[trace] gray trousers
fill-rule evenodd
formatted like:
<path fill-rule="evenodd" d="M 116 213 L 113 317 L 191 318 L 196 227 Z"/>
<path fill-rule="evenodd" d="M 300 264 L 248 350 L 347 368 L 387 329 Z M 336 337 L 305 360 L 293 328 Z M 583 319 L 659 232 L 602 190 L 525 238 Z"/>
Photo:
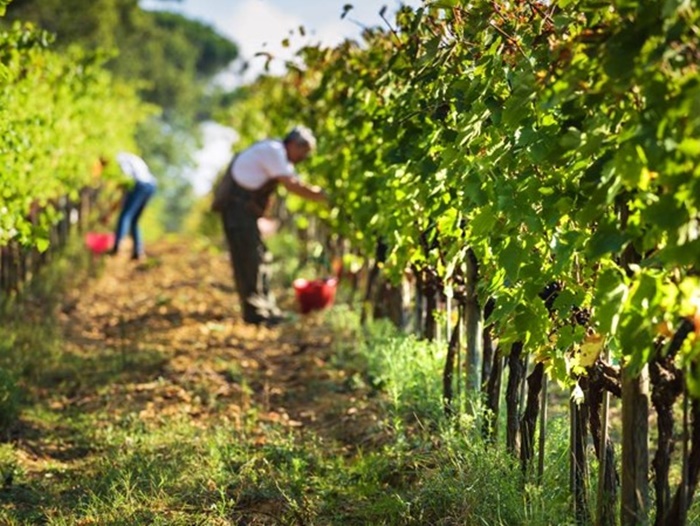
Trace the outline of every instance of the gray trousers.
<path fill-rule="evenodd" d="M 272 258 L 263 241 L 257 225 L 257 217 L 241 206 L 230 206 L 222 212 L 223 225 L 228 245 L 234 280 L 239 295 L 244 321 L 250 323 L 259 323 L 269 318 L 280 314 L 274 297 L 270 290 L 270 279 Z"/>

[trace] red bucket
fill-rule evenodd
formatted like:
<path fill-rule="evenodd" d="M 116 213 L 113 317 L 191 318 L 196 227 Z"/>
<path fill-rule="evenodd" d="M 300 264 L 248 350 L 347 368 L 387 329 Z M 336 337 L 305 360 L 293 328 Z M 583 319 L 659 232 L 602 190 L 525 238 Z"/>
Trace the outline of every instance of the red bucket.
<path fill-rule="evenodd" d="M 85 236 L 85 243 L 89 250 L 94 254 L 101 254 L 111 249 L 114 244 L 114 233 L 108 233 L 88 232 Z"/>
<path fill-rule="evenodd" d="M 302 314 L 308 313 L 314 310 L 321 310 L 333 304 L 335 297 L 338 279 L 334 278 L 311 280 L 300 278 L 293 282 L 296 298 Z"/>

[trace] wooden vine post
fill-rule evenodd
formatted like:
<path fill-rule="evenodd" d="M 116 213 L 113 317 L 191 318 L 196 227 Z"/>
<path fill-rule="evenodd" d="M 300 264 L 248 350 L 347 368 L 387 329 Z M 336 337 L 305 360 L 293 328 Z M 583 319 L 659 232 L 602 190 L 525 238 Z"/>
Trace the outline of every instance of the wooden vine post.
<path fill-rule="evenodd" d="M 596 395 L 596 403 L 591 402 L 592 408 L 599 420 L 591 419 L 592 433 L 596 440 L 595 423 L 599 422 L 597 450 L 599 463 L 598 478 L 596 520 L 596 526 L 614 526 L 616 522 L 614 508 L 616 479 L 614 461 L 614 450 L 609 434 L 610 408 L 610 393 L 608 389 L 601 389 Z M 611 361 L 610 349 L 606 347 L 604 353 L 603 361 L 607 364 Z"/>
<path fill-rule="evenodd" d="M 455 364 L 457 364 L 457 370 L 459 370 L 459 357 L 460 335 L 460 328 L 462 324 L 462 312 L 460 308 L 460 314 L 451 334 L 448 345 L 448 351 L 443 372 L 443 408 L 447 416 L 454 416 L 456 412 L 454 406 L 455 391 L 454 386 L 454 378 Z"/>
<path fill-rule="evenodd" d="M 546 438 L 547 433 L 548 403 L 548 379 L 547 374 L 544 374 L 542 382 L 542 388 L 539 431 L 539 451 L 538 458 L 537 481 L 538 486 L 544 482 Z"/>
<path fill-rule="evenodd" d="M 537 421 L 542 402 L 540 398 L 545 380 L 545 368 L 543 362 L 539 362 L 535 366 L 532 373 L 527 377 L 527 396 L 520 422 L 520 428 L 521 444 L 520 453 L 521 465 L 524 476 L 528 475 L 530 463 L 535 453 L 535 434 Z"/>
<path fill-rule="evenodd" d="M 683 394 L 683 426 L 682 449 L 682 470 L 681 481 L 678 493 L 679 497 L 679 512 L 678 521 L 680 525 L 685 525 L 687 521 L 688 497 L 689 463 L 689 447 L 688 443 L 689 439 L 689 399 L 686 385 L 684 385 Z"/>
<path fill-rule="evenodd" d="M 649 377 L 648 368 L 646 365 L 638 376 L 632 376 L 627 370 L 623 369 L 622 374 L 622 445 L 621 526 L 645 526 L 649 524 L 649 484 L 648 480 L 649 464 L 649 427 L 648 423 L 649 411 Z"/>
<path fill-rule="evenodd" d="M 591 521 L 589 508 L 588 467 L 586 457 L 586 446 L 588 411 L 588 405 L 586 401 L 575 400 L 573 396 L 570 402 L 570 486 L 572 497 L 573 511 L 577 525 L 588 525 Z M 580 378 L 578 382 L 584 382 L 584 378 Z"/>
<path fill-rule="evenodd" d="M 466 291 L 464 316 L 466 339 L 466 345 L 467 389 L 470 395 L 475 395 L 481 391 L 482 355 L 482 347 L 483 343 L 481 311 L 477 295 L 478 263 L 474 252 L 469 248 L 466 257 Z"/>
<path fill-rule="evenodd" d="M 526 362 L 523 357 L 523 346 L 522 342 L 515 342 L 511 346 L 507 360 L 509 371 L 509 375 L 507 384 L 505 397 L 507 414 L 506 419 L 506 447 L 508 452 L 516 456 L 519 449 L 519 407 L 521 384 L 524 380 L 526 369 Z"/>

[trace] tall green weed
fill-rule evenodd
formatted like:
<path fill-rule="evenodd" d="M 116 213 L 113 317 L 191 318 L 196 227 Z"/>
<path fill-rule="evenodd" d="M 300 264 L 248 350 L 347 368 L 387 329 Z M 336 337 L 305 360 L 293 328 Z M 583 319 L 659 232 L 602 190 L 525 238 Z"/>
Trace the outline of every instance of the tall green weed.
<path fill-rule="evenodd" d="M 505 451 L 504 447 L 486 442 L 481 436 L 481 417 L 476 410 L 480 406 L 460 399 L 461 415 L 456 418 L 446 418 L 443 408 L 442 375 L 446 354 L 445 344 L 424 341 L 397 331 L 390 323 L 371 323 L 366 330 L 337 340 L 354 343 L 340 345 L 336 359 L 337 365 L 364 371 L 364 382 L 385 395 L 388 423 L 392 427 L 394 441 L 384 446 L 383 452 L 374 452 L 372 459 L 392 458 L 396 471 L 412 474 L 394 489 L 396 498 L 404 503 L 401 513 L 383 519 L 382 524 L 432 524 L 441 525 L 474 524 L 500 526 L 524 525 L 543 526 L 568 524 L 570 520 L 568 505 L 568 427 L 558 422 L 552 423 L 548 431 L 545 472 L 541 486 L 522 473 L 518 460 Z M 337 308 L 330 321 L 338 335 L 353 331 L 353 313 Z"/>

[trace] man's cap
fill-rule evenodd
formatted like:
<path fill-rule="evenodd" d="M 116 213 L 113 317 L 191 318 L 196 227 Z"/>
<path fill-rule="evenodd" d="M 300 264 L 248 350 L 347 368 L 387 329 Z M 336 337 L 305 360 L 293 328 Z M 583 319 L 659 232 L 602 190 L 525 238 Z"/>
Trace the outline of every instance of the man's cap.
<path fill-rule="evenodd" d="M 306 127 L 301 125 L 297 125 L 289 132 L 285 138 L 285 142 L 295 142 L 295 143 L 307 146 L 313 151 L 316 147 L 316 139 L 310 129 Z"/>

